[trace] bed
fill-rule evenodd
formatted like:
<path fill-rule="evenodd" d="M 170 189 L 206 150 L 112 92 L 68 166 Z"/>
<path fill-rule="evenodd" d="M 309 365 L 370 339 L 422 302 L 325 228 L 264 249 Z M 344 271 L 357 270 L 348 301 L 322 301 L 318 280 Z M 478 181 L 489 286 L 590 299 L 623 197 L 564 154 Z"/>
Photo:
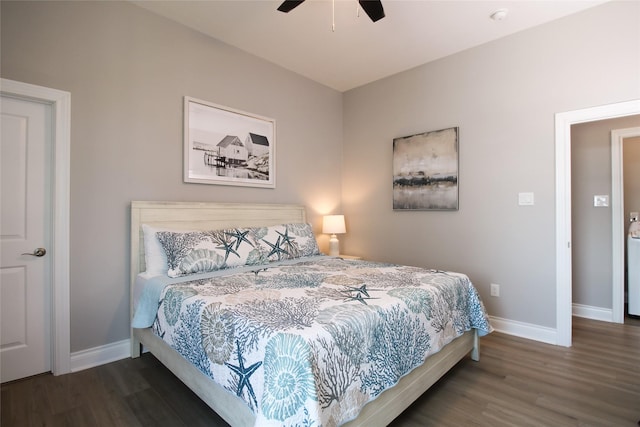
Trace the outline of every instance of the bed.
<path fill-rule="evenodd" d="M 251 236 L 258 230 L 264 234 L 275 230 L 282 241 L 302 223 L 307 225 L 305 206 L 293 205 L 133 201 L 131 205 L 131 357 L 140 357 L 141 347 L 149 351 L 231 426 L 304 425 L 384 426 L 388 424 L 449 370 L 470 353 L 472 360 L 479 360 L 479 336 L 492 331 L 474 286 L 462 274 L 330 257 L 302 250 L 302 256 L 280 261 L 280 244 L 270 244 L 260 262 L 253 260 L 255 239 L 247 259 L 252 261 L 228 269 L 210 268 L 205 274 L 198 268 L 185 272 L 175 268 L 173 280 L 158 276 L 146 262 L 152 263 L 148 229 L 165 230 L 158 233 L 171 259 L 175 258 L 167 239 L 208 230 L 232 230 L 240 236 Z M 417 282 L 435 279 L 439 283 L 458 282 L 467 287 L 460 294 L 475 304 L 473 318 L 465 327 L 446 325 L 449 335 L 440 336 L 439 345 L 429 342 L 429 338 L 413 338 L 412 344 L 399 355 L 358 356 L 365 359 L 364 368 L 352 368 L 349 375 L 336 371 L 336 366 L 348 364 L 359 345 L 331 342 L 326 332 L 360 320 L 343 320 L 346 306 L 349 317 L 355 312 L 370 316 L 390 293 L 405 302 L 415 300 L 415 288 L 409 299 L 404 287 L 373 286 L 382 276 L 377 269 L 387 275 L 398 269 L 403 274 L 416 274 L 419 279 L 407 279 Z M 273 293 L 284 294 L 290 306 L 299 307 L 305 304 L 304 296 L 313 294 L 314 317 L 299 324 L 289 324 L 287 330 L 271 335 L 263 331 L 249 346 L 246 330 L 257 328 L 245 316 L 234 330 L 243 331 L 243 339 L 222 343 L 218 340 L 202 338 L 203 352 L 209 357 L 203 362 L 181 354 L 184 331 L 189 325 L 183 316 L 178 324 L 166 307 L 172 307 L 172 296 L 180 295 L 178 306 L 194 296 L 213 299 L 198 305 L 217 308 L 232 299 L 246 302 L 246 283 L 256 283 L 260 300 L 253 301 L 251 306 L 261 306 Z M 269 379 L 276 366 L 286 366 L 272 354 L 284 344 L 298 356 L 313 361 L 313 369 L 309 369 L 307 387 L 312 395 L 316 389 L 318 396 L 297 403 L 291 396 L 275 396 L 274 385 Z M 160 309 L 144 323 L 139 320 L 144 305 L 140 283 L 152 282 L 164 293 L 147 304 Z M 425 362 L 423 355 L 419 364 L 383 375 L 390 358 L 400 359 L 417 348 L 429 354 Z M 316 317 L 324 319 L 320 344 L 308 341 L 310 330 L 306 328 Z M 314 277 L 311 288 L 295 285 L 286 273 Z M 395 324 L 417 325 L 419 321 L 396 312 Z M 238 246 L 219 246 L 226 251 L 225 263 Z M 221 284 L 234 286 L 234 295 L 218 295 L 227 290 Z M 219 379 L 223 369 L 229 377 L 225 382 L 216 382 L 211 377 Z M 345 391 L 357 376 L 358 389 Z M 373 333 L 360 333 L 357 337 L 368 340 Z M 345 392 L 344 399 L 335 396 L 337 388 Z M 270 305 L 270 313 L 278 314 L 277 305 Z M 266 341 L 266 350 L 259 348 L 258 341 Z M 326 290 L 316 282 L 330 282 Z M 208 315 L 220 320 L 219 311 Z M 145 230 L 149 248 L 145 249 Z M 383 387 L 375 381 L 390 383 Z M 224 313 L 243 311 L 235 308 Z M 248 354 L 249 349 L 262 353 Z M 199 331 L 207 329 L 199 323 Z M 385 329 L 376 325 L 375 331 Z M 265 383 L 257 383 L 263 376 Z M 365 389 L 370 395 L 362 396 Z"/>

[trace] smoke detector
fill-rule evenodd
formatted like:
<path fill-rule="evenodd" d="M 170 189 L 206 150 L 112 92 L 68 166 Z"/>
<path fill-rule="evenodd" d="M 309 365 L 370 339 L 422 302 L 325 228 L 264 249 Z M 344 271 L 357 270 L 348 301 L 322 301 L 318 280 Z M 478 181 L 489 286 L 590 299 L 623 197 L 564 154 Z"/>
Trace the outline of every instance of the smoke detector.
<path fill-rule="evenodd" d="M 490 15 L 490 18 L 495 21 L 500 21 L 505 20 L 508 14 L 508 9 L 504 8 L 497 10 Z"/>

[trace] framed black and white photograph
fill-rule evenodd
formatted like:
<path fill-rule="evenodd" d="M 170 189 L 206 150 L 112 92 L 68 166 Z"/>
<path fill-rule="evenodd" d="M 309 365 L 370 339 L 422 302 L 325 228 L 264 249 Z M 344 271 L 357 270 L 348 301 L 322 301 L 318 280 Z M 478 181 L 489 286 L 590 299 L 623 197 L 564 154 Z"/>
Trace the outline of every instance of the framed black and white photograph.
<path fill-rule="evenodd" d="M 184 182 L 195 183 L 275 188 L 275 120 L 189 97 L 184 97 Z"/>
<path fill-rule="evenodd" d="M 458 170 L 459 166 L 458 149 L 459 127 L 450 128 L 393 139 L 393 210 L 458 210 Z"/>

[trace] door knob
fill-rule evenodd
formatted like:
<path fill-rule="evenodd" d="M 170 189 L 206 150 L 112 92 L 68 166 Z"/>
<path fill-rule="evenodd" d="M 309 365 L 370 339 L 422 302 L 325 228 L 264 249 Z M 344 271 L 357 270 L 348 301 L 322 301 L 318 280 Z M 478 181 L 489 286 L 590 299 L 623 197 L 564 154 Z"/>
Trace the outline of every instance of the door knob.
<path fill-rule="evenodd" d="M 21 255 L 28 255 L 32 256 L 41 257 L 45 255 L 46 253 L 46 249 L 44 248 L 36 248 L 33 253 L 24 253 Z"/>

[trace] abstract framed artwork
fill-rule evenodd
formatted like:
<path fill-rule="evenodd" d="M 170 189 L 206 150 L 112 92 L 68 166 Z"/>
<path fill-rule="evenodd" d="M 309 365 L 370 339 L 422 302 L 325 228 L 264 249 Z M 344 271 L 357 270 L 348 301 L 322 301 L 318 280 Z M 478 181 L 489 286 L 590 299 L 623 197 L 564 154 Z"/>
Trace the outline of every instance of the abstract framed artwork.
<path fill-rule="evenodd" d="M 458 154 L 459 134 L 459 127 L 449 128 L 393 139 L 393 210 L 458 210 L 459 205 L 458 178 L 459 158 Z"/>
<path fill-rule="evenodd" d="M 275 127 L 275 120 L 189 97 L 184 97 L 184 182 L 193 183 L 275 188 Z"/>

